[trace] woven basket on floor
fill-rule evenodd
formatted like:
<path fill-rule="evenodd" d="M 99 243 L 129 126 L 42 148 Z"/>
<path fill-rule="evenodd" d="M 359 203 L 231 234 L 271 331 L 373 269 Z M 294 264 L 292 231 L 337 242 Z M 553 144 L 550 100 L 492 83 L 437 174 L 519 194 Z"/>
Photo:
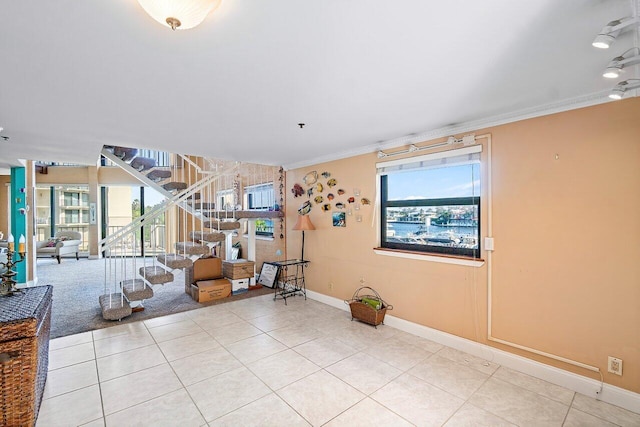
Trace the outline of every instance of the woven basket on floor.
<path fill-rule="evenodd" d="M 351 300 L 345 300 L 345 303 L 349 305 L 351 311 L 352 319 L 356 319 L 374 326 L 375 327 L 380 324 L 383 324 L 385 314 L 387 310 L 392 310 L 393 306 L 386 303 L 374 289 L 366 286 L 356 290 Z M 367 298 L 370 300 L 377 300 L 380 304 L 380 308 L 376 309 L 369 304 L 362 302 L 363 298 Z M 370 291 L 374 294 L 365 294 L 366 290 Z"/>

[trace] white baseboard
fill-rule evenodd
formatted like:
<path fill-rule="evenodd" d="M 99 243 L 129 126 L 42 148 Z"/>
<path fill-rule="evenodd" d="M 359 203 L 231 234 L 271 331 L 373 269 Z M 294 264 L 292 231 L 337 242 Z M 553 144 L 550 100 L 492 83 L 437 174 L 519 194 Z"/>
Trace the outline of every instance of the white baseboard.
<path fill-rule="evenodd" d="M 489 361 L 518 371 L 566 388 L 620 407 L 636 413 L 640 413 L 640 394 L 611 385 L 605 383 L 600 394 L 600 381 L 589 378 L 545 364 L 486 345 L 402 319 L 386 314 L 385 319 L 385 325 L 410 333 L 473 355 Z M 342 300 L 313 291 L 307 290 L 307 297 L 345 311 L 349 311 L 348 307 Z"/>

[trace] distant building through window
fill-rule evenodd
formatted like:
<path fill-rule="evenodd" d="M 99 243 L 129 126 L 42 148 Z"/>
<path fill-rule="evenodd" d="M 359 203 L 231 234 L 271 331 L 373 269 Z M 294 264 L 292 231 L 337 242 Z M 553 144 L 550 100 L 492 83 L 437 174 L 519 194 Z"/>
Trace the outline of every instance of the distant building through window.
<path fill-rule="evenodd" d="M 244 188 L 244 204 L 247 210 L 261 210 L 266 211 L 274 209 L 275 205 L 275 197 L 273 183 L 248 186 Z M 273 221 L 269 219 L 260 219 L 256 221 L 256 234 L 264 236 L 273 237 Z"/>

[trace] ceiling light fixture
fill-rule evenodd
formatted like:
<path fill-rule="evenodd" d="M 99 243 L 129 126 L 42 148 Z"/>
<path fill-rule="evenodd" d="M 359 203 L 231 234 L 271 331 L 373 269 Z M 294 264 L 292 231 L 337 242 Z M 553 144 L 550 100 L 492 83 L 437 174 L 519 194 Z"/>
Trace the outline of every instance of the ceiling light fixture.
<path fill-rule="evenodd" d="M 622 30 L 632 25 L 640 23 L 640 18 L 636 17 L 627 17 L 609 22 L 596 37 L 593 42 L 592 45 L 597 48 L 606 49 L 610 47 Z"/>
<path fill-rule="evenodd" d="M 629 79 L 624 81 L 620 82 L 614 87 L 608 97 L 614 100 L 618 100 L 622 99 L 627 91 L 636 89 L 640 89 L 640 79 Z"/>
<path fill-rule="evenodd" d="M 635 47 L 628 50 L 620 56 L 614 58 L 608 65 L 603 74 L 603 77 L 608 78 L 618 78 L 623 71 L 625 67 L 640 64 L 640 48 Z M 626 55 L 633 51 L 636 54 L 629 56 Z"/>
<path fill-rule="evenodd" d="M 217 8 L 222 0 L 137 0 L 141 7 L 155 20 L 161 24 L 171 28 L 173 30 L 179 29 L 183 30 L 192 28 L 200 24 L 210 12 Z"/>

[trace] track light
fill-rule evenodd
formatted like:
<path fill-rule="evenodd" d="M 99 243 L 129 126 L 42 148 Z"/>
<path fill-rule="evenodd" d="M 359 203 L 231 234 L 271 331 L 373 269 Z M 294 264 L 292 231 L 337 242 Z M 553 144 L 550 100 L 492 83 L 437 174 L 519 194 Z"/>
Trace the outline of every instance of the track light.
<path fill-rule="evenodd" d="M 597 48 L 606 49 L 612 45 L 622 30 L 629 26 L 640 23 L 640 19 L 637 17 L 627 17 L 609 22 L 596 37 L 593 42 L 592 45 Z"/>
<path fill-rule="evenodd" d="M 625 67 L 640 64 L 640 49 L 635 47 L 628 50 L 622 55 L 614 58 L 608 65 L 603 74 L 603 77 L 608 78 L 618 78 L 623 71 Z M 633 55 L 628 55 L 632 52 L 636 53 Z"/>
<path fill-rule="evenodd" d="M 625 94 L 628 90 L 639 89 L 640 87 L 640 79 L 630 79 L 620 82 L 614 87 L 608 97 L 614 100 L 619 100 L 623 98 Z"/>

